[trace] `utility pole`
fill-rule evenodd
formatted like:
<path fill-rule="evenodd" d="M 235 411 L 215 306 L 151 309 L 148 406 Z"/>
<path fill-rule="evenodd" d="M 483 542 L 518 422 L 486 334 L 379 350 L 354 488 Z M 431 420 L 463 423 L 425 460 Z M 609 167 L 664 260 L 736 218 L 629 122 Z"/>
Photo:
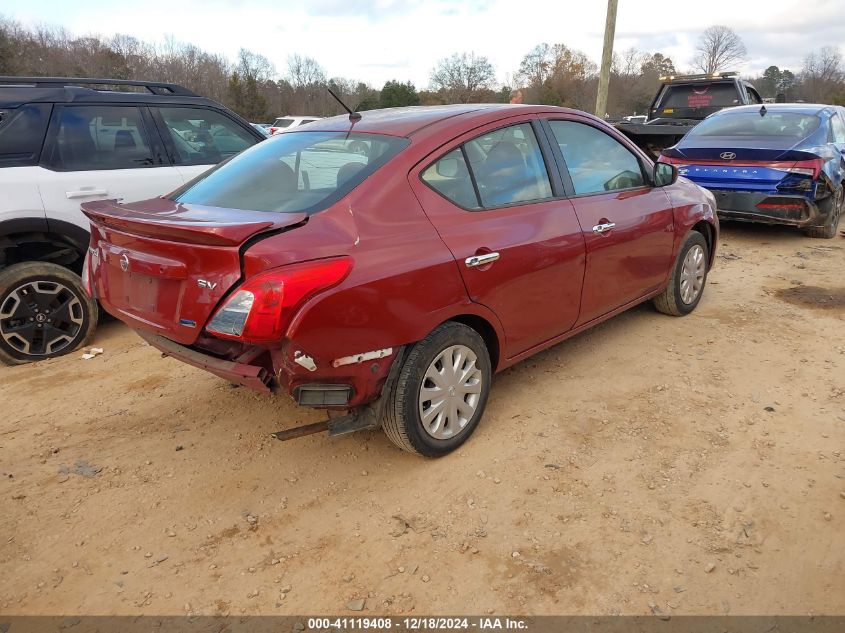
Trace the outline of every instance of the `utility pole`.
<path fill-rule="evenodd" d="M 618 0 L 608 0 L 608 4 L 604 40 L 602 60 L 600 72 L 595 114 L 600 118 L 604 118 L 606 112 L 609 82 L 613 51 L 613 47 Z"/>

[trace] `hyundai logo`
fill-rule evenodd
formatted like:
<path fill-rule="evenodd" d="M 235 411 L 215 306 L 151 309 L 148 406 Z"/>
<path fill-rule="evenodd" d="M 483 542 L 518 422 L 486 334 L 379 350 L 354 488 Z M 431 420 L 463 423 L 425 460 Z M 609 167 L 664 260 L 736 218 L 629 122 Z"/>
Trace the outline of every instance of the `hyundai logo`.
<path fill-rule="evenodd" d="M 129 267 L 129 259 L 126 253 L 123 253 L 120 259 L 120 266 L 121 270 L 125 272 L 128 271 Z"/>
<path fill-rule="evenodd" d="M 724 159 L 725 160 L 732 160 L 736 158 L 736 154 L 733 152 L 724 152 L 720 154 L 720 158 Z"/>

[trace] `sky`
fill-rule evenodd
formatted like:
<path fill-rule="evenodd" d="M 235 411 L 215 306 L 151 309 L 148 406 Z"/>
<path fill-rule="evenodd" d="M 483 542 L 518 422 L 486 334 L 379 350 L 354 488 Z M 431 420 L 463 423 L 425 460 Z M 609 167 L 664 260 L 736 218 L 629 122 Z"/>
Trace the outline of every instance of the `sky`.
<path fill-rule="evenodd" d="M 331 77 L 356 78 L 379 88 L 386 80 L 412 81 L 418 88 L 428 87 L 431 70 L 438 60 L 457 52 L 471 52 L 488 57 L 496 69 L 498 82 L 508 84 L 524 55 L 539 43 L 562 43 L 586 53 L 594 62 L 600 63 L 606 10 L 605 0 L 311 0 L 306 2 L 257 0 L 73 0 L 0 0 L 0 14 L 29 26 L 43 25 L 62 26 L 75 35 L 124 33 L 149 42 L 162 42 L 167 36 L 234 59 L 240 47 L 268 57 L 281 77 L 286 74 L 288 56 L 295 53 L 315 58 Z M 644 0 L 619 0 L 614 51 L 621 52 L 632 47 L 670 56 L 680 72 L 691 68 L 697 39 L 706 27 L 717 23 L 733 28 L 744 40 L 750 58 L 736 70 L 754 76 L 772 64 L 799 72 L 805 55 L 826 45 L 845 45 L 845 0 L 709 0 L 697 3 Z"/>

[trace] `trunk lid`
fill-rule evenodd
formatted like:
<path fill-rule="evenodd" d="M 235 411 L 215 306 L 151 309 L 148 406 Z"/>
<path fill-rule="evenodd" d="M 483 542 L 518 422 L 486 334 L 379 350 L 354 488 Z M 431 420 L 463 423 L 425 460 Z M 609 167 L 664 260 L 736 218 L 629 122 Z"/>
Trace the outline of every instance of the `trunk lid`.
<path fill-rule="evenodd" d="M 681 146 L 664 150 L 664 155 L 670 157 L 677 166 L 680 174 L 707 188 L 767 192 L 774 192 L 792 176 L 785 170 L 801 161 L 808 161 L 820 158 L 816 154 L 791 147 L 784 148 L 782 139 L 757 138 L 740 140 L 715 138 L 711 140 L 696 139 L 693 147 L 682 142 Z"/>
<path fill-rule="evenodd" d="M 126 205 L 110 200 L 82 204 L 82 211 L 91 219 L 92 229 L 88 259 L 89 277 L 93 293 L 107 311 L 135 327 L 151 331 L 183 344 L 193 344 L 220 301 L 242 277 L 240 250 L 252 237 L 304 224 L 308 217 L 303 213 L 279 213 L 244 211 L 183 204 L 161 198 Z"/>

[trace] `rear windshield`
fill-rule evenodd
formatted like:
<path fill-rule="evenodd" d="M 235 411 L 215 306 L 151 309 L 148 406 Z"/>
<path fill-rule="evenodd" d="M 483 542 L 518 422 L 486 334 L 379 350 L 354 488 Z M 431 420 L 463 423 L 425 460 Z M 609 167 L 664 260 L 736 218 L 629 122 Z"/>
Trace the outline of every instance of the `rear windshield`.
<path fill-rule="evenodd" d="M 768 112 L 762 117 L 758 110 L 739 112 L 728 112 L 707 118 L 695 127 L 688 133 L 687 137 L 785 137 L 797 139 L 804 139 L 819 128 L 820 120 L 818 116 L 791 112 Z"/>
<path fill-rule="evenodd" d="M 739 96 L 737 89 L 733 83 L 719 83 L 717 84 L 702 85 L 686 84 L 668 86 L 661 102 L 658 108 L 690 108 L 713 107 L 726 107 L 740 104 Z"/>
<path fill-rule="evenodd" d="M 278 118 L 273 125 L 273 127 L 282 128 L 289 127 L 293 123 L 293 119 L 285 118 Z"/>
<path fill-rule="evenodd" d="M 338 200 L 389 160 L 408 144 L 408 139 L 372 134 L 350 134 L 335 132 L 293 132 L 273 137 L 251 148 L 213 169 L 174 194 L 174 199 L 181 203 L 271 212 L 313 212 L 322 209 Z"/>

